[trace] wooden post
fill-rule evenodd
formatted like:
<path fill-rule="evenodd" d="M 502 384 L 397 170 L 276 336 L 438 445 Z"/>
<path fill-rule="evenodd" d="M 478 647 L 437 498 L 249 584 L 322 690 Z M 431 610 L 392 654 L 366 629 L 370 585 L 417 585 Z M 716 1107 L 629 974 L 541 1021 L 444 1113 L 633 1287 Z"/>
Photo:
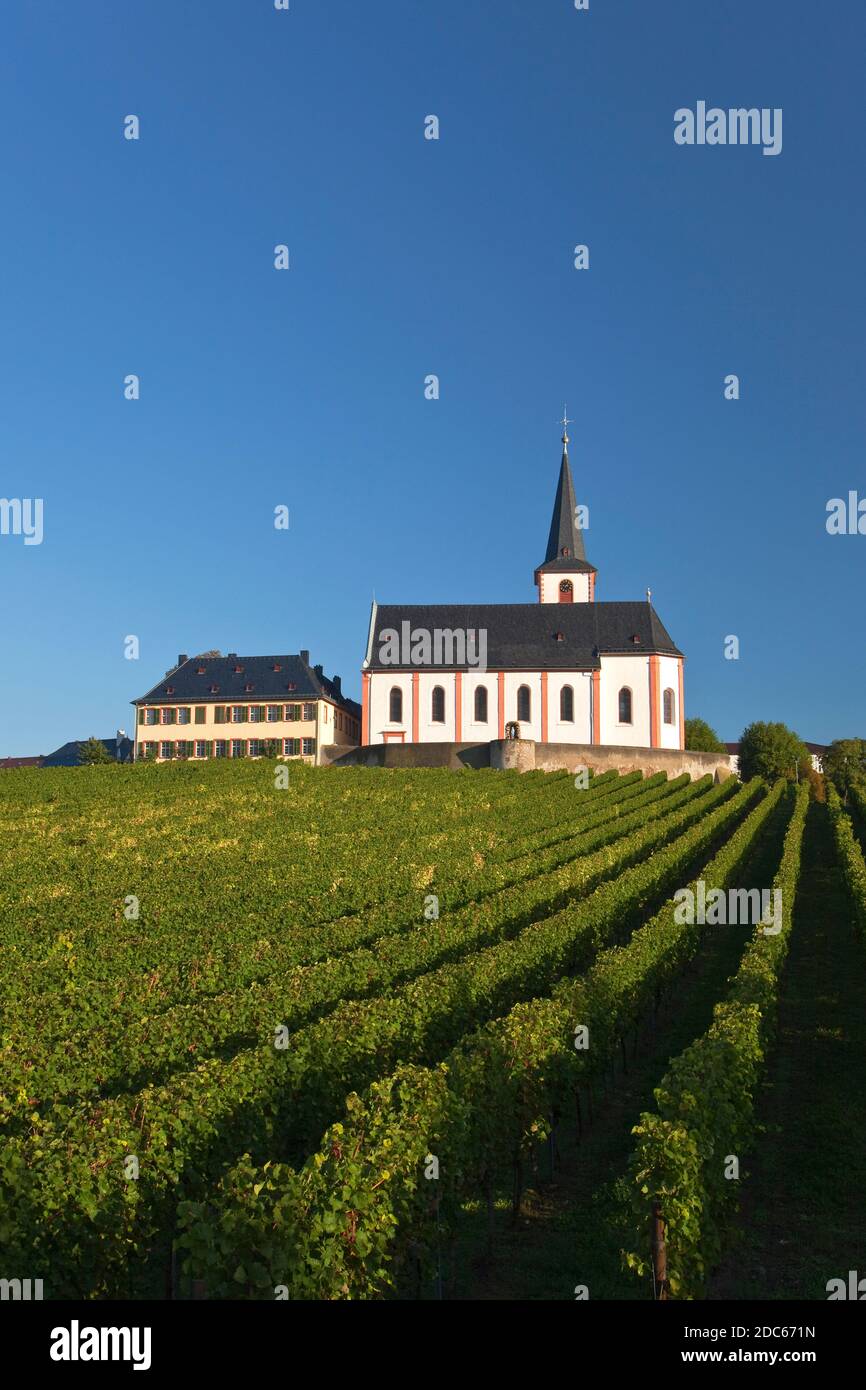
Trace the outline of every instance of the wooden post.
<path fill-rule="evenodd" d="M 651 1241 L 654 1301 L 666 1301 L 668 1296 L 667 1281 L 665 1232 L 664 1219 L 660 1211 L 657 1200 L 653 1205 L 651 1223 Z"/>

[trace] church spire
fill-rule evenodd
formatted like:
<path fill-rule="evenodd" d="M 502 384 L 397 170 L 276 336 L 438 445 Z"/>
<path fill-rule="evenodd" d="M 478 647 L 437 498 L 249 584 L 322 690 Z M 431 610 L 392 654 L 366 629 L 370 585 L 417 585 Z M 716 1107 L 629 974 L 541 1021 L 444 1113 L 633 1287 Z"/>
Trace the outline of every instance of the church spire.
<path fill-rule="evenodd" d="M 540 601 L 561 603 L 590 602 L 594 601 L 596 569 L 586 561 L 583 533 L 577 518 L 577 505 L 568 455 L 568 426 L 570 422 L 565 411 L 561 422 L 563 430 L 562 441 L 563 449 L 559 476 L 545 558 L 534 574 Z"/>
<path fill-rule="evenodd" d="M 558 483 L 544 564 L 570 556 L 586 563 L 583 535 L 577 523 L 575 494 L 568 456 L 569 437 L 567 433 L 568 417 L 564 409 L 562 442 L 563 450 Z"/>

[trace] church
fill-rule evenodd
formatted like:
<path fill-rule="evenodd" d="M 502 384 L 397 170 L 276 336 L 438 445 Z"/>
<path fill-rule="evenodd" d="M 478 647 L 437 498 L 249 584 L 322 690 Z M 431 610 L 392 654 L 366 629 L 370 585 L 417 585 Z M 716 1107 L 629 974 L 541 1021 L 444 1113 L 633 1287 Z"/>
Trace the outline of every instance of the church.
<path fill-rule="evenodd" d="M 683 653 L 677 648 L 652 605 L 649 590 L 645 601 L 604 602 L 596 600 L 597 568 L 587 560 L 569 460 L 566 421 L 562 457 L 546 553 L 534 573 L 537 603 L 513 604 L 372 605 L 362 677 L 362 743 L 479 743 L 513 736 L 545 743 L 672 749 L 684 749 Z"/>

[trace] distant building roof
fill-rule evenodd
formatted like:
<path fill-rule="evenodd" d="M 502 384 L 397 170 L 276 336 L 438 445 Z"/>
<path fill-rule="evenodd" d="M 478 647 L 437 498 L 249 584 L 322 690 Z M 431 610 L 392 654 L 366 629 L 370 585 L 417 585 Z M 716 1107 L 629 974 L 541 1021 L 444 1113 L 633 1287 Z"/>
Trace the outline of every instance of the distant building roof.
<path fill-rule="evenodd" d="M 42 765 L 45 758 L 41 755 L 36 756 L 12 757 L 0 758 L 0 769 L 11 769 L 38 766 Z"/>
<path fill-rule="evenodd" d="M 135 706 L 157 702 L 172 704 L 195 703 L 245 703 L 326 698 L 356 716 L 360 716 L 360 705 L 342 694 L 340 677 L 326 678 L 321 666 L 310 666 L 308 651 L 297 654 L 266 656 L 243 656 L 231 653 L 226 656 L 185 657 L 160 681 L 145 694 L 131 702 Z"/>
<path fill-rule="evenodd" d="M 42 767 L 77 766 L 81 765 L 81 747 L 89 740 L 83 739 L 68 742 L 41 760 Z M 131 760 L 134 747 L 133 740 L 125 736 L 119 740 L 115 737 L 100 740 L 112 759 L 123 762 Z M 118 743 L 120 756 L 118 758 Z"/>

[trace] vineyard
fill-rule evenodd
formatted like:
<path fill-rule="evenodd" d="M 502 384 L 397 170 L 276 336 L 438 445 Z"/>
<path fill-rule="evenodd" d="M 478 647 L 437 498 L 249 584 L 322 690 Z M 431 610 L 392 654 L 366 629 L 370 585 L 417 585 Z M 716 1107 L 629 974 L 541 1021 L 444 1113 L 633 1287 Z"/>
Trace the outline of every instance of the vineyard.
<path fill-rule="evenodd" d="M 0 1138 L 0 1276 L 43 1278 L 46 1298 L 284 1299 L 745 1296 L 745 1283 L 724 1264 L 741 1239 L 761 1263 L 760 1189 L 770 1167 L 764 1094 L 784 1097 L 799 951 L 807 947 L 819 864 L 835 893 L 825 916 L 854 1021 L 844 1035 L 846 1066 L 864 1071 L 866 1036 L 857 1031 L 866 960 L 866 803 L 810 802 L 808 787 L 607 773 L 587 785 L 564 774 L 293 768 L 284 789 L 267 759 L 241 765 L 193 764 L 14 772 L 0 781 Z M 779 890 L 779 916 L 723 925 L 683 911 L 683 889 L 727 899 L 735 889 Z M 843 1229 L 826 1246 L 827 1280 L 857 1264 Z M 832 1207 L 833 1170 L 819 1153 L 811 1190 Z M 863 1099 L 851 1098 L 846 1112 L 854 1138 L 866 1138 Z M 825 1100 L 846 1084 L 832 1064 L 814 1083 Z M 818 1271 L 800 1296 L 824 1297 Z"/>

